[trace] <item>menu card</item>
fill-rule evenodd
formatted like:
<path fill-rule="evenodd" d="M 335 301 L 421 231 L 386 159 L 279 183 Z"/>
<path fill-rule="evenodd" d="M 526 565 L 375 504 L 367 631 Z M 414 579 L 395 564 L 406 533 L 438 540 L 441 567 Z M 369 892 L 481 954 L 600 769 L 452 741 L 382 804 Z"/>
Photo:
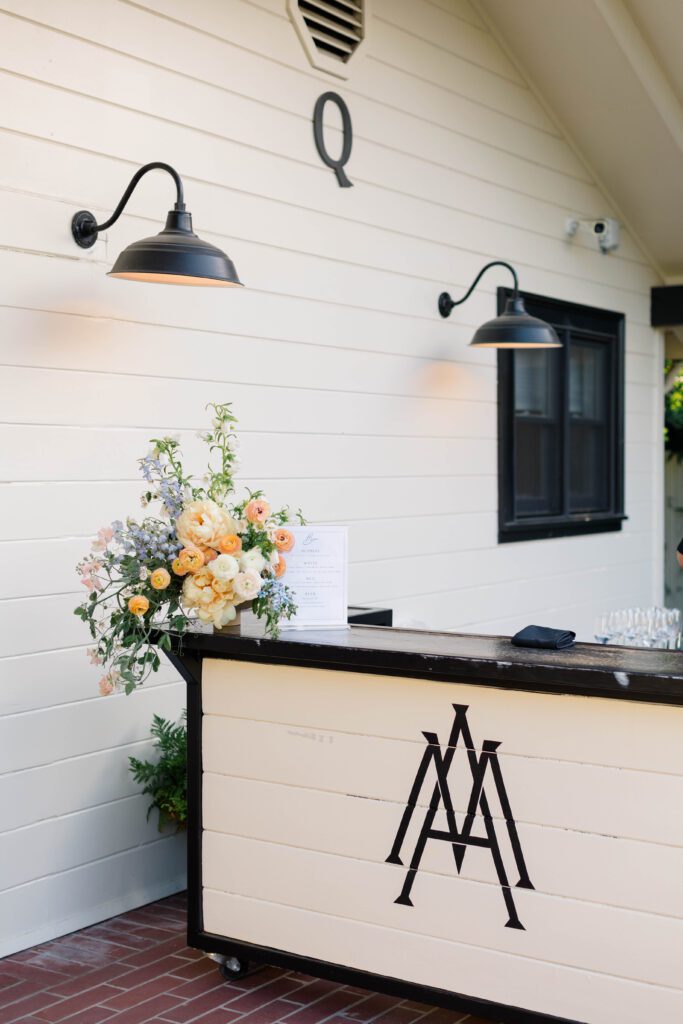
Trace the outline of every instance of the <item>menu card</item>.
<path fill-rule="evenodd" d="M 294 548 L 286 554 L 287 570 L 283 582 L 293 591 L 298 609 L 293 619 L 281 621 L 281 629 L 311 629 L 348 628 L 347 596 L 348 592 L 348 527 L 331 525 L 313 526 L 286 526 L 295 537 Z"/>

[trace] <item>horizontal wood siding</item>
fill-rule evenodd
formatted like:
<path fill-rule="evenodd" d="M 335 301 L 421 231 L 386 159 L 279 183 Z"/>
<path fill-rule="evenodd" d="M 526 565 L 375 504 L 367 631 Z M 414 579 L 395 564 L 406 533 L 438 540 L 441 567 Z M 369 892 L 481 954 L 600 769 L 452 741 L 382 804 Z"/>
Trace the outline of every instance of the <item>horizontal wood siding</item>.
<path fill-rule="evenodd" d="M 273 501 L 301 505 L 311 520 L 350 523 L 352 602 L 394 607 L 395 621 L 453 630 L 513 631 L 532 617 L 590 634 L 595 614 L 608 607 L 661 600 L 661 343 L 649 326 L 649 288 L 659 278 L 626 230 L 619 251 L 605 258 L 586 236 L 563 240 L 564 218 L 614 215 L 610 202 L 468 0 L 373 0 L 369 36 L 342 84 L 311 67 L 281 0 L 141 0 L 134 4 L 116 0 L 0 0 L 0 549 L 5 570 L 0 579 L 0 856 L 20 872 L 0 871 L 0 954 L 163 894 L 183 884 L 177 842 L 159 838 L 126 774 L 127 756 L 149 749 L 146 733 L 154 711 L 175 717 L 183 704 L 183 687 L 170 668 L 132 700 L 96 698 L 97 671 L 85 659 L 86 634 L 71 612 L 79 594 L 73 567 L 98 527 L 138 509 L 137 460 L 154 434 L 177 431 L 196 465 L 206 402 L 232 400 L 243 429 L 242 484 L 264 487 Z M 629 517 L 622 534 L 497 547 L 496 355 L 467 348 L 472 332 L 495 309 L 495 274 L 448 323 L 435 315 L 438 292 L 464 290 L 484 260 L 510 259 L 531 291 L 626 313 L 626 510 Z M 136 190 L 124 217 L 87 252 L 73 245 L 68 222 L 79 207 L 107 217 L 135 168 L 148 160 L 167 160 L 182 173 L 197 232 L 227 250 L 247 287 L 238 293 L 156 288 L 107 280 L 105 272 L 124 245 L 157 229 L 173 197 L 170 182 L 153 175 Z M 310 116 L 319 94 L 338 88 L 352 111 L 355 144 L 347 170 L 355 187 L 342 191 L 313 148 Z M 331 150 L 339 144 L 339 124 L 328 106 L 326 132 Z"/>

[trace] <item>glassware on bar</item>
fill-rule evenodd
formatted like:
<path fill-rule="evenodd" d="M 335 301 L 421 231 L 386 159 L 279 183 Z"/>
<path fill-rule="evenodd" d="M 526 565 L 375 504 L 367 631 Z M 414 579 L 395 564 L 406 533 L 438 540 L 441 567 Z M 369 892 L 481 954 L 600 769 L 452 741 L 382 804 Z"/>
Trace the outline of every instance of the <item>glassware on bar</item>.
<path fill-rule="evenodd" d="M 652 606 L 628 608 L 601 614 L 596 620 L 595 629 L 595 639 L 599 644 L 658 649 L 681 649 L 681 613 L 679 609 Z"/>

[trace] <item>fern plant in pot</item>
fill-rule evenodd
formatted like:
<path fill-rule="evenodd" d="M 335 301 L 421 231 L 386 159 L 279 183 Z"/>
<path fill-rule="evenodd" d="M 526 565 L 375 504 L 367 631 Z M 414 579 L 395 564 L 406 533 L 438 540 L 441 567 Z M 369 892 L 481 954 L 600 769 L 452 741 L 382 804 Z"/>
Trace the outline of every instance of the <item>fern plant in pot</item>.
<path fill-rule="evenodd" d="M 186 713 L 185 710 L 177 724 L 154 714 L 151 732 L 158 757 L 151 762 L 129 757 L 129 767 L 135 782 L 142 786 L 142 792 L 152 798 L 147 817 L 156 809 L 159 816 L 158 828 L 161 832 L 166 826 L 174 826 L 177 833 L 185 829 L 187 822 L 187 744 Z"/>

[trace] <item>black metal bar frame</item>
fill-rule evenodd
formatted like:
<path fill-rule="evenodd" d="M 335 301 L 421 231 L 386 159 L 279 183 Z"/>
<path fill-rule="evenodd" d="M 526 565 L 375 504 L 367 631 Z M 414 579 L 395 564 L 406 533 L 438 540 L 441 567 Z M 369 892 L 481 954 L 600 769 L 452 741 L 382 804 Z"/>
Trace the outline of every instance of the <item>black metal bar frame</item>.
<path fill-rule="evenodd" d="M 245 942 L 236 937 L 219 936 L 205 931 L 203 919 L 202 848 L 203 825 L 202 820 L 202 663 L 205 656 L 211 657 L 210 652 L 179 653 L 175 651 L 168 655 L 187 683 L 188 769 L 188 819 L 187 842 L 188 870 L 188 921 L 187 940 L 189 945 L 205 952 L 295 970 L 340 983 L 363 987 L 371 991 L 486 1017 L 504 1024 L 588 1024 L 484 999 L 423 985 L 269 947 Z M 273 661 L 265 657 L 253 657 L 247 654 L 237 659 L 248 661 Z"/>

